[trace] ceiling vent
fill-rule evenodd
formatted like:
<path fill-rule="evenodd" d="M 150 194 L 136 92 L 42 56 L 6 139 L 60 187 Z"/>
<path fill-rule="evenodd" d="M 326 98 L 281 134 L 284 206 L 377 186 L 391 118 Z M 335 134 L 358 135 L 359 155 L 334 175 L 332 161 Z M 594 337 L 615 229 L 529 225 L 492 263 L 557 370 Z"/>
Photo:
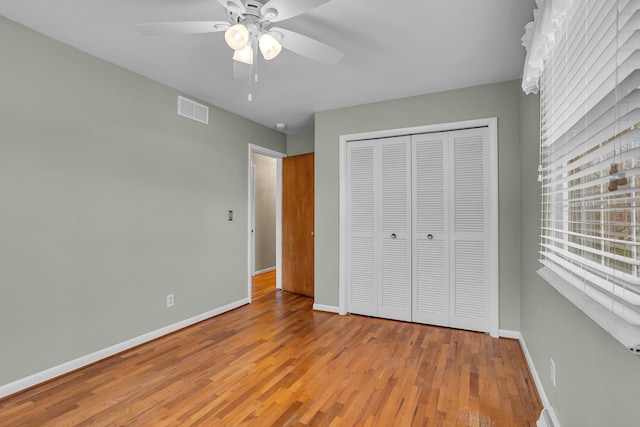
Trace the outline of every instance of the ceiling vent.
<path fill-rule="evenodd" d="M 178 96 L 178 115 L 186 117 L 203 123 L 208 124 L 209 112 L 209 108 L 206 106 L 181 96 Z"/>

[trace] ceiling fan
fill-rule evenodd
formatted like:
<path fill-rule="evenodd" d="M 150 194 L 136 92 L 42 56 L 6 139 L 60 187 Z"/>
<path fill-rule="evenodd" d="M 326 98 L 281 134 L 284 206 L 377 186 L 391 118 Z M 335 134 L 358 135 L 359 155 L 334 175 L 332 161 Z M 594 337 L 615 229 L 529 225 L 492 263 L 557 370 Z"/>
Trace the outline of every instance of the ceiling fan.
<path fill-rule="evenodd" d="M 234 75 L 241 77 L 237 71 L 244 69 L 235 67 L 236 62 L 251 65 L 257 58 L 256 48 L 260 50 L 265 60 L 271 60 L 279 55 L 283 47 L 306 58 L 330 65 L 336 65 L 344 55 L 334 48 L 317 40 L 289 30 L 271 26 L 272 23 L 282 21 L 297 16 L 326 3 L 331 0 L 217 0 L 226 10 L 229 21 L 193 21 L 148 23 L 135 25 L 135 28 L 145 35 L 199 34 L 225 31 L 225 40 L 234 51 Z"/>

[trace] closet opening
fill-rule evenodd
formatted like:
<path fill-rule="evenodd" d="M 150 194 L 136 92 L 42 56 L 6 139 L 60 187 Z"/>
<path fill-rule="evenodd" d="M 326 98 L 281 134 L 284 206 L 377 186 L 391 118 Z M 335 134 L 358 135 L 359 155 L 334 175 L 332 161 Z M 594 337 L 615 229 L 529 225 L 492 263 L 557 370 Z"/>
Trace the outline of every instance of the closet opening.
<path fill-rule="evenodd" d="M 352 313 L 485 332 L 497 337 L 499 332 L 497 118 L 468 121 L 340 136 L 340 314 Z"/>

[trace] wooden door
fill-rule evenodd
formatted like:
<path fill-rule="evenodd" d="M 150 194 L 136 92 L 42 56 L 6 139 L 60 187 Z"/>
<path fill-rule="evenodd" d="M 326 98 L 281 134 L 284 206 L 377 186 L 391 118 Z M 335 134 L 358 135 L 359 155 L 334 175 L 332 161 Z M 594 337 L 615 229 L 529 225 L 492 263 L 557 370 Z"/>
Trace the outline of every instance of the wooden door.
<path fill-rule="evenodd" d="M 314 295 L 314 153 L 283 158 L 282 171 L 282 290 L 313 297 Z"/>

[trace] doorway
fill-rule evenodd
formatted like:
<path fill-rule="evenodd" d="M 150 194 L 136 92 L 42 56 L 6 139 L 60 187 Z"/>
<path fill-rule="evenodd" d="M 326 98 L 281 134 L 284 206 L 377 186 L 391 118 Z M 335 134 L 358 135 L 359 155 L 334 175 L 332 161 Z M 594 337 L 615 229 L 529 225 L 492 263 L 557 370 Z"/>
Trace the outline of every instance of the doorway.
<path fill-rule="evenodd" d="M 249 143 L 248 164 L 248 277 L 248 300 L 252 301 L 253 291 L 253 278 L 256 273 L 271 274 L 275 271 L 275 287 L 281 290 L 282 276 L 282 160 L 286 155 L 282 153 Z"/>

